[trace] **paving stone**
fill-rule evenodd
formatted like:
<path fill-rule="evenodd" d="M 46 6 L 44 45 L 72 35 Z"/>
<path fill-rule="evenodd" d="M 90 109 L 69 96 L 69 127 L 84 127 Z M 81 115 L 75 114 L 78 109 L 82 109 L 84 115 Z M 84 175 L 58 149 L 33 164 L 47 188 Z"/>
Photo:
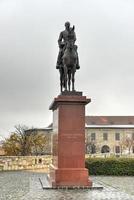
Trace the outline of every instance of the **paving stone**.
<path fill-rule="evenodd" d="M 94 184 L 103 186 L 105 188 L 102 190 L 82 190 L 84 189 L 76 190 L 78 189 L 72 190 L 67 190 L 63 189 L 57 190 L 43 190 L 40 183 L 39 178 L 43 179 L 43 177 L 45 181 L 46 177 L 46 174 L 42 173 L 35 173 L 23 171 L 18 172 L 14 171 L 16 172 L 0 172 L 0 200 L 29 200 L 27 199 L 34 200 L 134 200 L 134 193 L 133 189 L 134 183 L 134 178 L 132 177 L 92 177 Z"/>

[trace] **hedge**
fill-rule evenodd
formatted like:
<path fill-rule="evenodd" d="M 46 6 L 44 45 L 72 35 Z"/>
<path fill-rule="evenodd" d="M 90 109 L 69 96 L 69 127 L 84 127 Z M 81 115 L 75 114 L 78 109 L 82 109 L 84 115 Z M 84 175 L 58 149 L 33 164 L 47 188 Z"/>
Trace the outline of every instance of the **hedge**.
<path fill-rule="evenodd" d="M 121 176 L 134 176 L 134 158 L 87 158 L 85 163 L 86 167 L 88 170 L 90 175 L 104 175 Z"/>

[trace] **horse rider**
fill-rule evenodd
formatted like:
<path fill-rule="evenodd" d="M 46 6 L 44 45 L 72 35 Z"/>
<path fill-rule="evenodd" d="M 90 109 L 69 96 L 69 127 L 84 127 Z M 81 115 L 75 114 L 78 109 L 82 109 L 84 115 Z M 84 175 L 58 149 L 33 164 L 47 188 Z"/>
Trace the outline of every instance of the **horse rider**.
<path fill-rule="evenodd" d="M 70 27 L 70 22 L 66 22 L 65 25 L 65 30 L 60 33 L 58 41 L 59 48 L 59 52 L 56 66 L 56 69 L 60 69 L 61 66 L 62 68 L 62 57 L 66 48 L 67 43 L 69 39 L 69 32 L 71 28 Z M 79 60 L 78 56 L 77 47 L 75 44 L 74 47 L 76 51 L 77 58 L 77 62 L 76 69 L 79 69 L 80 68 L 79 64 Z M 76 40 L 76 35 L 74 31 L 73 33 L 73 40 L 74 44 Z"/>

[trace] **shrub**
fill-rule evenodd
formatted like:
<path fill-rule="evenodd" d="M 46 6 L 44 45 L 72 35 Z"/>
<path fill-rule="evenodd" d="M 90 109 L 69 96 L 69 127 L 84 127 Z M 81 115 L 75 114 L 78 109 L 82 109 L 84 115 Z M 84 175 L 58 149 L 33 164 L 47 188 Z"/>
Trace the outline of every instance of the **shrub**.
<path fill-rule="evenodd" d="M 86 167 L 88 170 L 90 175 L 103 175 L 126 176 L 134 176 L 134 159 L 132 158 L 87 158 L 85 163 Z"/>

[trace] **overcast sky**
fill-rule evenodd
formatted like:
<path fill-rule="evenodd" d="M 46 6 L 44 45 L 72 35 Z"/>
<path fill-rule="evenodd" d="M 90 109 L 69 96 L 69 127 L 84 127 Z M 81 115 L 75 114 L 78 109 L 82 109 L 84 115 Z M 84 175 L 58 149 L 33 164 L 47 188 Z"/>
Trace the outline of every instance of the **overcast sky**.
<path fill-rule="evenodd" d="M 81 91 L 88 97 L 91 97 L 92 101 L 86 108 L 86 115 L 134 115 L 134 94 L 133 90 L 134 84 L 134 1 L 132 0 L 53 0 L 0 0 L 0 135 L 7 136 L 10 132 L 14 130 L 14 125 L 19 124 L 24 124 L 30 127 L 45 127 L 52 122 L 52 112 L 48 109 L 53 99 L 60 93 L 59 82 L 59 73 L 55 68 L 58 51 L 57 41 L 60 31 L 64 30 L 64 25 L 65 21 L 70 21 L 71 25 L 75 25 L 76 29 L 77 41 L 80 64 L 80 69 L 76 74 L 76 90 Z"/>

